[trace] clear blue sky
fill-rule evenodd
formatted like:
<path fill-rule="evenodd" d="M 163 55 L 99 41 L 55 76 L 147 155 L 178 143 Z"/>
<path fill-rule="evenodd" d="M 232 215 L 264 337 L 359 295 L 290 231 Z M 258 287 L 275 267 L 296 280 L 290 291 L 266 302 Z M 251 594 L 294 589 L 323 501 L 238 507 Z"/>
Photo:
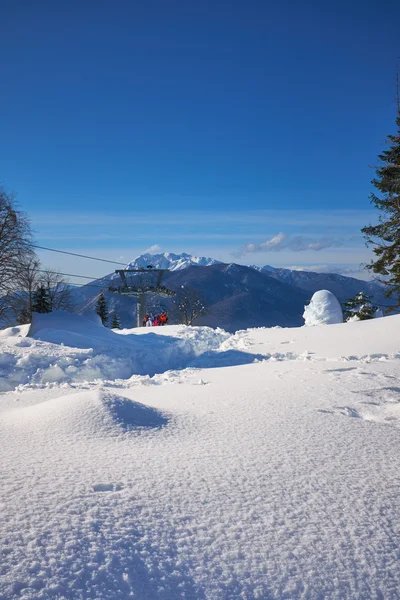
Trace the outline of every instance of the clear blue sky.
<path fill-rule="evenodd" d="M 38 241 L 55 247 L 84 249 L 110 256 L 132 254 L 154 244 L 171 251 L 215 252 L 223 259 L 248 244 L 259 244 L 280 232 L 290 235 L 304 234 L 302 227 L 288 224 L 285 211 L 309 211 L 311 224 L 315 211 L 360 211 L 360 223 L 348 234 L 352 236 L 363 226 L 377 153 L 382 149 L 384 137 L 395 128 L 394 77 L 400 51 L 400 2 L 392 0 L 366 2 L 362 0 L 327 2 L 305 0 L 261 1 L 109 1 L 61 2 L 3 0 L 0 75 L 2 84 L 1 107 L 0 181 L 17 192 L 22 207 L 33 216 Z M 240 262 L 276 262 L 278 252 L 255 255 Z M 318 264 L 321 255 L 305 257 L 304 250 L 296 263 Z M 308 233 L 321 238 L 332 234 L 322 225 Z M 268 211 L 281 211 L 281 223 L 271 223 Z M 235 227 L 222 217 L 231 213 L 239 215 Z M 155 217 L 145 224 L 134 224 L 149 215 Z M 106 226 L 109 215 L 120 224 Z M 201 211 L 206 225 L 192 211 Z M 182 216 L 168 223 L 165 216 Z M 265 210 L 262 220 L 253 217 Z"/>

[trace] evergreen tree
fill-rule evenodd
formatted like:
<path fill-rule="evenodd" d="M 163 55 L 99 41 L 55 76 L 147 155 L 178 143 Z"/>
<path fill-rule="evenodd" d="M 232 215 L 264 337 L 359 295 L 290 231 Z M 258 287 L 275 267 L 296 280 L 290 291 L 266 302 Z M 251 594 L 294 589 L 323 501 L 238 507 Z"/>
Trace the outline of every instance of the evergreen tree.
<path fill-rule="evenodd" d="M 372 297 L 368 295 L 363 292 L 359 292 L 356 296 L 348 299 L 343 305 L 343 315 L 345 321 L 349 321 L 352 317 L 356 317 L 360 320 L 365 320 L 372 319 L 377 309 L 370 301 Z"/>
<path fill-rule="evenodd" d="M 42 284 L 34 294 L 33 293 L 32 310 L 33 312 L 42 313 L 47 313 L 51 312 L 51 304 L 49 294 L 49 292 Z"/>
<path fill-rule="evenodd" d="M 119 321 L 119 316 L 116 310 L 114 310 L 112 317 L 111 324 L 111 328 L 113 329 L 118 328 L 116 329 L 121 329 L 120 320 Z"/>
<path fill-rule="evenodd" d="M 103 325 L 105 326 L 108 320 L 108 312 L 107 303 L 103 292 L 101 292 L 98 297 L 97 299 L 96 308 L 96 312 L 100 317 Z"/>
<path fill-rule="evenodd" d="M 387 286 L 386 297 L 395 296 L 397 302 L 396 306 L 400 306 L 400 109 L 398 105 L 398 113 L 396 121 L 397 127 L 397 134 L 388 136 L 389 149 L 382 152 L 379 156 L 381 164 L 376 170 L 376 178 L 372 180 L 372 184 L 380 192 L 379 196 L 374 193 L 370 195 L 371 203 L 375 205 L 380 212 L 378 225 L 369 225 L 362 229 L 368 245 L 372 245 L 376 259 L 366 266 L 374 273 L 384 276 L 382 282 Z"/>

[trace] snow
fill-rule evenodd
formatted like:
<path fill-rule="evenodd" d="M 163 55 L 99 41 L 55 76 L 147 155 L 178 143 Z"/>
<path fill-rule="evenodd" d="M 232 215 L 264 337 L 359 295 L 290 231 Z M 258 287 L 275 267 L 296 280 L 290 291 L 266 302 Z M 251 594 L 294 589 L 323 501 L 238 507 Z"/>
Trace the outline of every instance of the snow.
<path fill-rule="evenodd" d="M 82 317 L 57 314 L 36 317 L 32 325 L 0 332 L 0 368 L 4 392 L 0 396 L 0 430 L 2 449 L 0 599 L 14 599 L 106 599 L 175 600 L 179 598 L 209 600 L 398 599 L 400 524 L 399 520 L 400 426 L 399 338 L 400 316 L 320 327 L 249 329 L 230 334 L 209 328 L 176 326 L 114 332 Z"/>
<path fill-rule="evenodd" d="M 99 318 L 92 320 L 82 316 L 61 311 L 42 315 L 35 315 L 27 338 L 17 334 L 18 327 L 4 330 L 2 352 L 0 356 L 0 392 L 12 390 L 17 386 L 39 386 L 57 383 L 73 383 L 109 379 L 128 379 L 134 375 L 152 375 L 174 369 L 183 369 L 215 356 L 214 362 L 226 360 L 226 354 L 231 365 L 255 360 L 254 356 L 235 351 L 220 351 L 220 345 L 230 336 L 226 332 L 205 327 L 199 328 L 190 328 L 179 326 L 125 330 L 111 330 L 102 326 Z M 138 334 L 148 334 L 142 338 Z M 159 329 L 159 336 L 154 333 Z"/>
<path fill-rule="evenodd" d="M 334 294 L 327 290 L 320 290 L 314 293 L 309 304 L 305 308 L 303 317 L 307 326 L 323 325 L 341 323 L 343 322 L 343 316 L 341 306 Z"/>
<path fill-rule="evenodd" d="M 127 268 L 135 269 L 140 268 L 145 268 L 149 265 L 157 269 L 168 269 L 172 271 L 184 269 L 193 266 L 207 266 L 220 263 L 220 261 L 207 257 L 198 257 L 190 255 L 186 253 L 178 254 L 171 253 L 155 254 L 146 253 L 137 257 L 127 265 Z"/>

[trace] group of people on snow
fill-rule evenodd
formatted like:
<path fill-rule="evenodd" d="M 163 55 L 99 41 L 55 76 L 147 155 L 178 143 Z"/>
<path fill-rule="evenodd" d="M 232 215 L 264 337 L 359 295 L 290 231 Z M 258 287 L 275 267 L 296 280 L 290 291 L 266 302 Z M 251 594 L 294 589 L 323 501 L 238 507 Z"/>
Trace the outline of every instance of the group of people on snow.
<path fill-rule="evenodd" d="M 160 315 L 154 315 L 156 316 L 146 314 L 143 320 L 143 326 L 145 327 L 158 326 L 163 326 L 167 324 L 168 322 L 168 317 L 165 311 L 162 311 Z"/>

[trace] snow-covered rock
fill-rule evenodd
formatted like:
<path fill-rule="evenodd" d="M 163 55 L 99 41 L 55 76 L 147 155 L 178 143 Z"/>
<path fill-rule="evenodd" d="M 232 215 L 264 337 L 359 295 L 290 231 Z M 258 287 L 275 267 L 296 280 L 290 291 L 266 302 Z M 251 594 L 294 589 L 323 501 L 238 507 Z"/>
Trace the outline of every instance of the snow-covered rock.
<path fill-rule="evenodd" d="M 310 326 L 343 323 L 343 315 L 341 305 L 335 296 L 327 290 L 320 290 L 314 293 L 309 304 L 305 308 L 303 315 L 306 326 Z"/>

